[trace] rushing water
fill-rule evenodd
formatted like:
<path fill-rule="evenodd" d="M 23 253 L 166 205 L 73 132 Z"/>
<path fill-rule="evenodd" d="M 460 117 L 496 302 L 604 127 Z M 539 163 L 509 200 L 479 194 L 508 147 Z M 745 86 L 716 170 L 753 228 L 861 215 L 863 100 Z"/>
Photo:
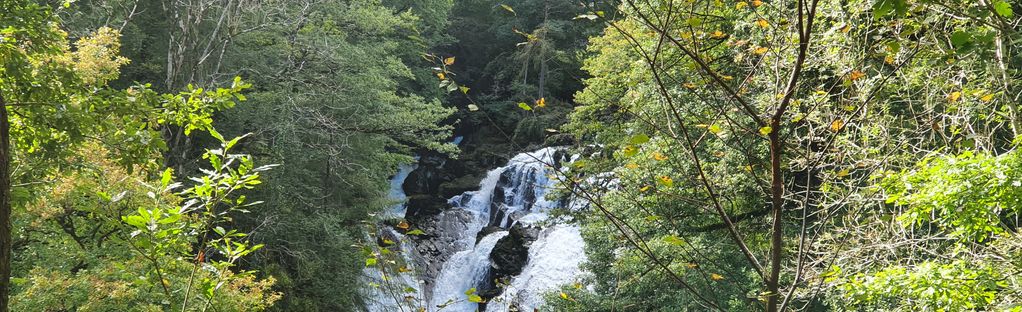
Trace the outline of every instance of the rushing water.
<path fill-rule="evenodd" d="M 451 256 L 443 263 L 434 283 L 429 289 L 423 289 L 411 272 L 389 280 L 412 285 L 402 305 L 394 299 L 366 298 L 368 311 L 397 311 L 410 305 L 424 307 L 429 311 L 460 312 L 477 311 L 481 306 L 468 300 L 467 290 L 484 286 L 492 266 L 490 254 L 499 240 L 509 235 L 507 229 L 518 223 L 540 228 L 538 237 L 528 249 L 528 261 L 520 274 L 513 277 L 503 293 L 492 299 L 485 309 L 489 311 L 508 311 L 512 305 L 522 311 L 531 311 L 542 306 L 544 294 L 576 281 L 580 273 L 579 264 L 585 261 L 584 244 L 578 227 L 564 218 L 550 218 L 547 213 L 553 208 L 577 206 L 565 201 L 548 199 L 547 195 L 557 182 L 550 178 L 560 173 L 548 166 L 564 159 L 558 148 L 544 148 L 533 152 L 517 154 L 505 166 L 491 170 L 481 182 L 479 189 L 456 196 L 449 200 L 450 208 L 438 217 L 439 222 L 454 224 L 443 227 L 451 233 L 431 233 L 436 235 L 451 238 Z M 403 191 L 397 190 L 410 170 L 403 166 L 392 182 L 392 196 L 403 195 Z M 366 296 L 401 298 L 387 293 L 384 286 L 374 291 L 366 292 Z M 411 250 L 411 241 L 395 233 L 386 233 L 401 240 L 402 250 Z M 368 282 L 385 283 L 381 278 L 373 279 L 372 274 L 381 275 L 370 267 L 367 271 Z M 479 238 L 478 233 L 488 226 L 502 228 Z M 394 208 L 392 215 L 400 215 L 405 211 L 403 206 Z M 405 252 L 406 263 L 412 263 Z M 407 304 L 415 300 L 420 304 Z"/>

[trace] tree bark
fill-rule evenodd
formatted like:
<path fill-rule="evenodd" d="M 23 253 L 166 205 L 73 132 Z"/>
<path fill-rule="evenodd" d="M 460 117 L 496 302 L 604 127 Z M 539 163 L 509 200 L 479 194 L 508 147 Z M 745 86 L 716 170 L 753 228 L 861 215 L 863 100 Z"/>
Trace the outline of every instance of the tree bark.
<path fill-rule="evenodd" d="M 10 287 L 12 246 L 11 205 L 10 197 L 11 193 L 10 168 L 11 157 L 10 148 L 9 119 L 6 104 L 2 94 L 0 94 L 0 312 L 4 312 L 8 311 Z"/>
<path fill-rule="evenodd" d="M 779 299 L 779 282 L 782 257 L 783 239 L 783 197 L 784 187 L 783 175 L 781 166 L 782 150 L 782 144 L 780 140 L 780 123 L 776 117 L 771 121 L 772 131 L 768 136 L 770 149 L 771 183 L 771 206 L 772 218 L 770 248 L 771 252 L 770 257 L 770 271 L 766 283 L 768 293 L 766 311 L 770 312 L 774 312 L 778 311 Z"/>

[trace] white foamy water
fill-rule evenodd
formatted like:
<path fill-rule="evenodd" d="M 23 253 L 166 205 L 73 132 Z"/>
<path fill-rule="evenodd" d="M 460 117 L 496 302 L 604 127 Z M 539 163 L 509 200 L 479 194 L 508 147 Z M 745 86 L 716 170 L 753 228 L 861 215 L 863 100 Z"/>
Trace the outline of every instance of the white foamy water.
<path fill-rule="evenodd" d="M 501 295 L 493 299 L 487 307 L 487 311 L 508 311 L 510 306 L 514 305 L 518 307 L 518 311 L 533 311 L 541 307 L 544 303 L 544 294 L 556 291 L 563 285 L 572 284 L 581 273 L 579 266 L 585 261 L 584 242 L 578 226 L 558 224 L 544 230 L 535 243 L 530 247 L 528 263 L 520 274 L 512 279 L 510 284 Z"/>
<path fill-rule="evenodd" d="M 548 218 L 549 210 L 577 204 L 547 198 L 547 194 L 556 186 L 556 181 L 550 177 L 561 173 L 549 167 L 558 161 L 559 148 L 548 147 L 532 152 L 519 154 L 509 160 L 506 166 L 490 170 L 480 184 L 478 190 L 463 193 L 448 200 L 451 208 L 439 215 L 440 222 L 454 222 L 456 226 L 446 223 L 443 227 L 453 233 L 429 233 L 438 236 L 452 238 L 453 244 L 447 247 L 452 254 L 442 266 L 431 289 L 416 289 L 408 295 L 430 311 L 457 312 L 475 312 L 480 306 L 468 300 L 467 290 L 483 286 L 491 269 L 490 255 L 499 240 L 508 235 L 508 229 L 517 223 L 542 228 L 536 241 L 529 247 L 528 262 L 518 276 L 513 277 L 503 293 L 488 303 L 487 311 L 507 311 L 512 304 L 522 311 L 531 311 L 542 306 L 544 294 L 555 291 L 561 286 L 573 283 L 581 273 L 579 265 L 585 261 L 584 242 L 577 226 L 570 224 L 570 218 Z M 405 172 L 403 166 L 391 183 L 391 198 L 403 198 L 404 194 L 400 186 L 414 167 Z M 384 299 L 367 307 L 369 311 L 398 311 L 405 307 L 393 300 Z M 488 234 L 476 243 L 478 233 L 487 226 L 496 226 L 506 230 Z M 395 213 L 405 214 L 403 205 L 394 209 Z M 411 246 L 402 246 L 404 250 L 411 250 Z M 406 282 L 403 277 L 393 279 Z M 431 295 L 423 299 L 423 293 Z M 416 282 L 414 278 L 406 281 Z"/>

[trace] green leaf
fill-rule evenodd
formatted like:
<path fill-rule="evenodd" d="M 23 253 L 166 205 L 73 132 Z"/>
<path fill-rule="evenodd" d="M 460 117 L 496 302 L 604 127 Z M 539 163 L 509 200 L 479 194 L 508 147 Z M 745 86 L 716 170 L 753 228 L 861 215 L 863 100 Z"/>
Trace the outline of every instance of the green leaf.
<path fill-rule="evenodd" d="M 468 301 L 475 303 L 482 303 L 483 301 L 483 300 L 479 295 L 473 294 L 468 296 Z"/>
<path fill-rule="evenodd" d="M 216 138 L 219 141 L 223 143 L 225 140 L 221 134 L 217 132 L 215 128 L 209 126 L 208 131 L 212 137 Z"/>
<path fill-rule="evenodd" d="M 951 42 L 955 49 L 960 51 L 967 47 L 972 39 L 972 35 L 967 32 L 958 30 L 954 32 L 950 37 Z"/>
<path fill-rule="evenodd" d="M 469 289 L 464 292 L 465 295 L 471 295 L 476 293 L 477 291 L 477 289 L 473 287 Z"/>
<path fill-rule="evenodd" d="M 622 151 L 622 153 L 627 157 L 631 157 L 637 154 L 638 150 L 638 148 L 632 145 L 626 145 Z"/>
<path fill-rule="evenodd" d="M 163 171 L 161 179 L 161 184 L 162 188 L 166 188 L 170 183 L 172 180 L 173 169 L 171 168 L 167 168 Z"/>
<path fill-rule="evenodd" d="M 1003 17 L 1010 18 L 1013 16 L 1013 12 L 1011 4 L 1006 1 L 998 0 L 993 3 L 993 5 L 995 12 Z"/>
<path fill-rule="evenodd" d="M 532 107 L 527 104 L 523 102 L 519 102 L 521 103 L 518 103 L 518 106 L 524 110 L 529 111 L 533 110 L 532 109 Z"/>
<path fill-rule="evenodd" d="M 425 235 L 426 233 L 420 229 L 414 229 L 416 230 L 412 230 L 406 233 L 406 235 Z"/>
<path fill-rule="evenodd" d="M 873 4 L 873 8 L 874 18 L 881 18 L 886 17 L 892 14 L 896 14 L 896 17 L 904 16 L 907 12 L 908 8 L 906 0 L 879 0 Z"/>
<path fill-rule="evenodd" d="M 645 143 L 649 141 L 650 137 L 645 134 L 638 134 L 631 137 L 629 142 L 634 145 L 637 145 Z"/>
<path fill-rule="evenodd" d="M 373 266 L 377 264 L 377 259 L 375 258 L 368 258 L 365 260 L 365 264 L 368 268 L 368 266 Z"/>
<path fill-rule="evenodd" d="M 663 238 L 663 241 L 669 244 L 679 246 L 684 245 L 685 241 L 677 236 L 673 235 L 670 235 Z"/>

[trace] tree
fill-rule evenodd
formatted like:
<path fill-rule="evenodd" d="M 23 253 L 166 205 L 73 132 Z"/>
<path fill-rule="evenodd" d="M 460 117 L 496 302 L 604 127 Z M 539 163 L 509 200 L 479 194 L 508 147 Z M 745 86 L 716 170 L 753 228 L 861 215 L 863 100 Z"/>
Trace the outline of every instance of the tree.
<path fill-rule="evenodd" d="M 244 99 L 238 92 L 248 86 L 237 79 L 230 89 L 204 90 L 194 88 L 179 94 L 158 94 L 145 85 L 119 90 L 106 87 L 107 83 L 117 77 L 119 67 L 128 61 L 118 55 L 117 31 L 102 28 L 92 36 L 78 41 L 73 50 L 69 47 L 66 34 L 58 28 L 58 22 L 52 8 L 33 1 L 8 0 L 3 2 L 0 11 L 0 62 L 4 63 L 0 71 L 0 156 L 4 157 L 0 166 L 0 287 L 0 310 L 7 311 L 9 304 L 12 242 L 11 235 L 11 206 L 24 203 L 12 202 L 12 181 L 31 184 L 51 170 L 62 168 L 65 157 L 75 151 L 74 147 L 87 141 L 97 141 L 109 147 L 120 164 L 130 168 L 134 164 L 147 161 L 150 152 L 166 147 L 155 128 L 160 124 L 180 125 L 185 132 L 210 129 L 210 115 L 214 112 L 234 105 L 233 99 Z M 12 162 L 24 168 L 12 173 Z"/>
<path fill-rule="evenodd" d="M 592 17 L 607 24 L 606 33 L 589 47 L 596 54 L 585 63 L 593 77 L 576 99 L 581 103 L 567 128 L 584 141 L 595 141 L 600 148 L 589 145 L 579 172 L 591 176 L 611 171 L 620 182 L 609 189 L 583 182 L 580 195 L 591 201 L 600 218 L 589 217 L 594 264 L 600 292 L 639 301 L 659 297 L 663 305 L 714 310 L 761 308 L 768 311 L 784 310 L 794 304 L 821 305 L 818 284 L 828 272 L 828 259 L 848 247 L 845 220 L 870 215 L 867 208 L 884 200 L 875 191 L 878 172 L 907 166 L 924 151 L 940 149 L 1004 149 L 1015 135 L 1004 127 L 1011 119 L 990 117 L 996 110 L 1012 114 L 1014 104 L 1001 94 L 1017 94 L 1004 77 L 1019 74 L 1007 64 L 1003 69 L 982 65 L 982 57 L 997 50 L 995 38 L 1013 35 L 998 23 L 1014 16 L 1006 9 L 999 13 L 984 4 L 957 3 L 952 5 L 887 1 L 840 4 L 807 0 L 789 4 L 765 1 L 644 3 L 622 0 L 619 19 Z M 665 276 L 621 290 L 619 276 L 642 276 L 653 269 Z M 654 291 L 655 282 L 671 282 L 684 293 L 672 295 Z M 948 20 L 939 17 L 947 7 L 970 14 L 970 19 Z M 954 126 L 928 124 L 931 114 L 955 117 Z M 1010 53 L 999 58 L 1018 59 Z"/>

